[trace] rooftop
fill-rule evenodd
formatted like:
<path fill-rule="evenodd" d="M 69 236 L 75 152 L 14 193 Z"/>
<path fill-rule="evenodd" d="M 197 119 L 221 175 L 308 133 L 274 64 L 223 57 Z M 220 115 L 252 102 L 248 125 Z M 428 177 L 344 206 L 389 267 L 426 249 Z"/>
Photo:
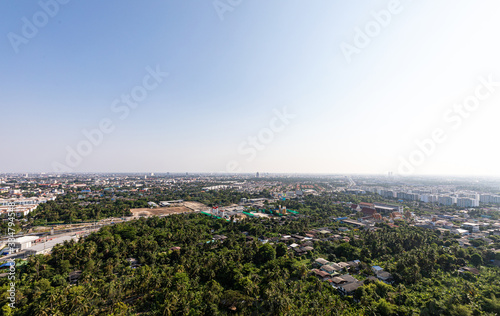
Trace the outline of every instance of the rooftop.
<path fill-rule="evenodd" d="M 25 236 L 14 239 L 14 242 L 21 243 L 25 243 L 30 242 L 36 240 L 40 238 L 39 236 Z"/>
<path fill-rule="evenodd" d="M 35 251 L 37 252 L 42 251 L 45 249 L 50 249 L 54 247 L 56 245 L 64 242 L 65 241 L 75 240 L 75 237 L 69 236 L 62 236 L 43 243 L 39 243 L 33 247 L 29 248 L 29 251 Z"/>

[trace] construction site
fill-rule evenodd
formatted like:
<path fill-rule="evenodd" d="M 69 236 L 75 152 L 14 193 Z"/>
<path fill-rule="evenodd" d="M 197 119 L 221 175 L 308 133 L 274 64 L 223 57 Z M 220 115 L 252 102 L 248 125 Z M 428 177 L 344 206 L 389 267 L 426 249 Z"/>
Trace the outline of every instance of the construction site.
<path fill-rule="evenodd" d="M 279 205 L 278 208 L 263 209 L 245 208 L 226 208 L 215 206 L 207 210 L 201 211 L 202 214 L 215 218 L 228 220 L 236 220 L 244 218 L 252 218 L 256 217 L 265 218 L 271 218 L 287 216 L 295 216 L 299 214 L 297 211 L 291 210 L 283 206 Z"/>
<path fill-rule="evenodd" d="M 176 201 L 169 201 L 161 202 L 160 205 L 168 205 L 170 206 L 156 207 L 144 208 L 140 208 L 130 209 L 130 211 L 133 215 L 133 218 L 143 217 L 158 216 L 166 216 L 174 214 L 181 214 L 195 212 L 199 212 L 200 210 L 208 208 L 205 204 L 197 202 L 189 201 L 178 200 Z"/>

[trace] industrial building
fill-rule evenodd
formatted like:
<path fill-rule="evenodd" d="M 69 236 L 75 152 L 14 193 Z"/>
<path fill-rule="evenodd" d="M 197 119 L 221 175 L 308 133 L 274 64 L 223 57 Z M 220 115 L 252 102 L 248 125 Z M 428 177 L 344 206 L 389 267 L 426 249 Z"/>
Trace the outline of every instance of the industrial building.
<path fill-rule="evenodd" d="M 61 237 L 55 238 L 46 242 L 40 243 L 26 250 L 25 254 L 27 256 L 41 254 L 46 254 L 50 253 L 55 245 L 63 243 L 66 241 L 74 240 L 77 241 L 79 237 L 75 236 L 63 236 Z"/>
<path fill-rule="evenodd" d="M 16 238 L 13 243 L 14 245 L 13 247 L 15 252 L 27 249 L 31 247 L 32 247 L 34 241 L 38 239 L 40 237 L 36 236 L 24 236 L 22 237 Z"/>

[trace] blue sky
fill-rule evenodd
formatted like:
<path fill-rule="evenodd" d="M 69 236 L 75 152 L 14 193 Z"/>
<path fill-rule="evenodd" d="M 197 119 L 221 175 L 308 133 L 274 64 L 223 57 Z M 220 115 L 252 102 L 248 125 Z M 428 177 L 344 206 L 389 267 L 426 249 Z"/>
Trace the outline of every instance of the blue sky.
<path fill-rule="evenodd" d="M 500 81 L 500 46 L 497 41 L 500 22 L 496 17 L 500 5 L 495 1 L 356 1 L 278 1 L 250 0 L 216 2 L 232 9 L 218 14 L 213 1 L 69 1 L 63 4 L 53 0 L 28 2 L 3 1 L 0 5 L 0 71 L 3 147 L 10 151 L 0 157 L 0 172 L 52 172 L 57 165 L 70 171 L 157 172 L 222 172 L 232 170 L 243 172 L 403 173 L 402 160 L 411 165 L 411 172 L 417 174 L 476 174 L 499 175 L 497 146 L 500 91 L 499 86 L 457 125 L 443 119 L 449 109 L 471 96 L 484 78 Z M 148 67 L 168 74 L 124 120 L 112 108 L 113 101 L 141 86 Z M 69 152 L 87 140 L 82 131 L 95 129 L 105 119 L 112 121 L 114 129 L 71 164 L 67 162 Z M 294 117 L 250 155 L 248 138 L 269 133 L 270 123 L 284 107 Z M 368 44 L 346 57 L 341 48 L 343 43 L 354 47 L 358 29 L 367 34 L 378 22 Z M 435 129 L 444 130 L 446 140 L 428 148 L 429 155 L 415 143 L 430 138 Z M 34 23 L 40 18 L 36 34 L 28 39 L 23 32 L 24 22 Z M 59 7 L 51 16 L 44 12 L 41 3 Z M 383 16 L 381 12 L 389 12 L 390 18 L 382 23 L 373 16 Z M 13 35 L 25 38 L 25 43 L 12 42 Z"/>

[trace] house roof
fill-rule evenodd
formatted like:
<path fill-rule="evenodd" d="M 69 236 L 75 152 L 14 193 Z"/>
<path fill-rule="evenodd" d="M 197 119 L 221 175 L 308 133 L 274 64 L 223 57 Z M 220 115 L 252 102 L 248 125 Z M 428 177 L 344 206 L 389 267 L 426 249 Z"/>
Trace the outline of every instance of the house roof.
<path fill-rule="evenodd" d="M 327 277 L 331 275 L 327 272 L 316 269 L 313 269 L 312 272 L 316 274 L 318 276 L 323 277 Z"/>
<path fill-rule="evenodd" d="M 321 269 L 329 272 L 333 272 L 337 270 L 336 269 L 329 265 L 323 265 L 321 268 Z"/>
<path fill-rule="evenodd" d="M 349 283 L 338 286 L 341 288 L 347 293 L 353 292 L 354 291 L 358 288 L 364 284 L 361 282 L 351 282 L 353 283 Z"/>
<path fill-rule="evenodd" d="M 350 275 L 343 275 L 339 277 L 341 278 L 347 282 L 348 283 L 357 282 L 359 281 Z"/>
<path fill-rule="evenodd" d="M 366 215 L 369 215 L 370 216 L 375 214 L 376 212 L 376 210 L 372 208 L 365 207 L 364 206 L 361 210 L 362 213 Z"/>
<path fill-rule="evenodd" d="M 8 267 L 13 266 L 16 264 L 13 262 L 5 262 L 7 263 L 2 263 L 4 264 L 0 265 L 0 268 Z"/>
<path fill-rule="evenodd" d="M 375 205 L 372 203 L 360 202 L 359 205 L 361 206 L 365 206 L 372 207 Z"/>
<path fill-rule="evenodd" d="M 348 261 L 347 264 L 349 264 L 350 267 L 358 267 L 359 265 L 360 264 L 354 261 Z"/>
<path fill-rule="evenodd" d="M 345 282 L 347 282 L 342 278 L 338 277 L 334 277 L 331 279 L 333 283 L 339 284 Z"/>
<path fill-rule="evenodd" d="M 385 279 L 384 280 L 391 278 L 392 276 L 389 272 L 385 271 L 380 271 L 382 272 L 377 273 L 377 277 L 381 279 Z"/>
<path fill-rule="evenodd" d="M 315 262 L 320 264 L 325 265 L 329 263 L 330 262 L 323 258 L 317 258 L 315 261 Z"/>
<path fill-rule="evenodd" d="M 331 263 L 328 265 L 332 266 L 335 270 L 341 270 L 342 268 L 342 267 L 335 263 Z"/>
<path fill-rule="evenodd" d="M 478 275 L 480 273 L 478 269 L 469 267 L 462 267 L 461 269 L 465 271 L 467 271 L 476 275 Z"/>

